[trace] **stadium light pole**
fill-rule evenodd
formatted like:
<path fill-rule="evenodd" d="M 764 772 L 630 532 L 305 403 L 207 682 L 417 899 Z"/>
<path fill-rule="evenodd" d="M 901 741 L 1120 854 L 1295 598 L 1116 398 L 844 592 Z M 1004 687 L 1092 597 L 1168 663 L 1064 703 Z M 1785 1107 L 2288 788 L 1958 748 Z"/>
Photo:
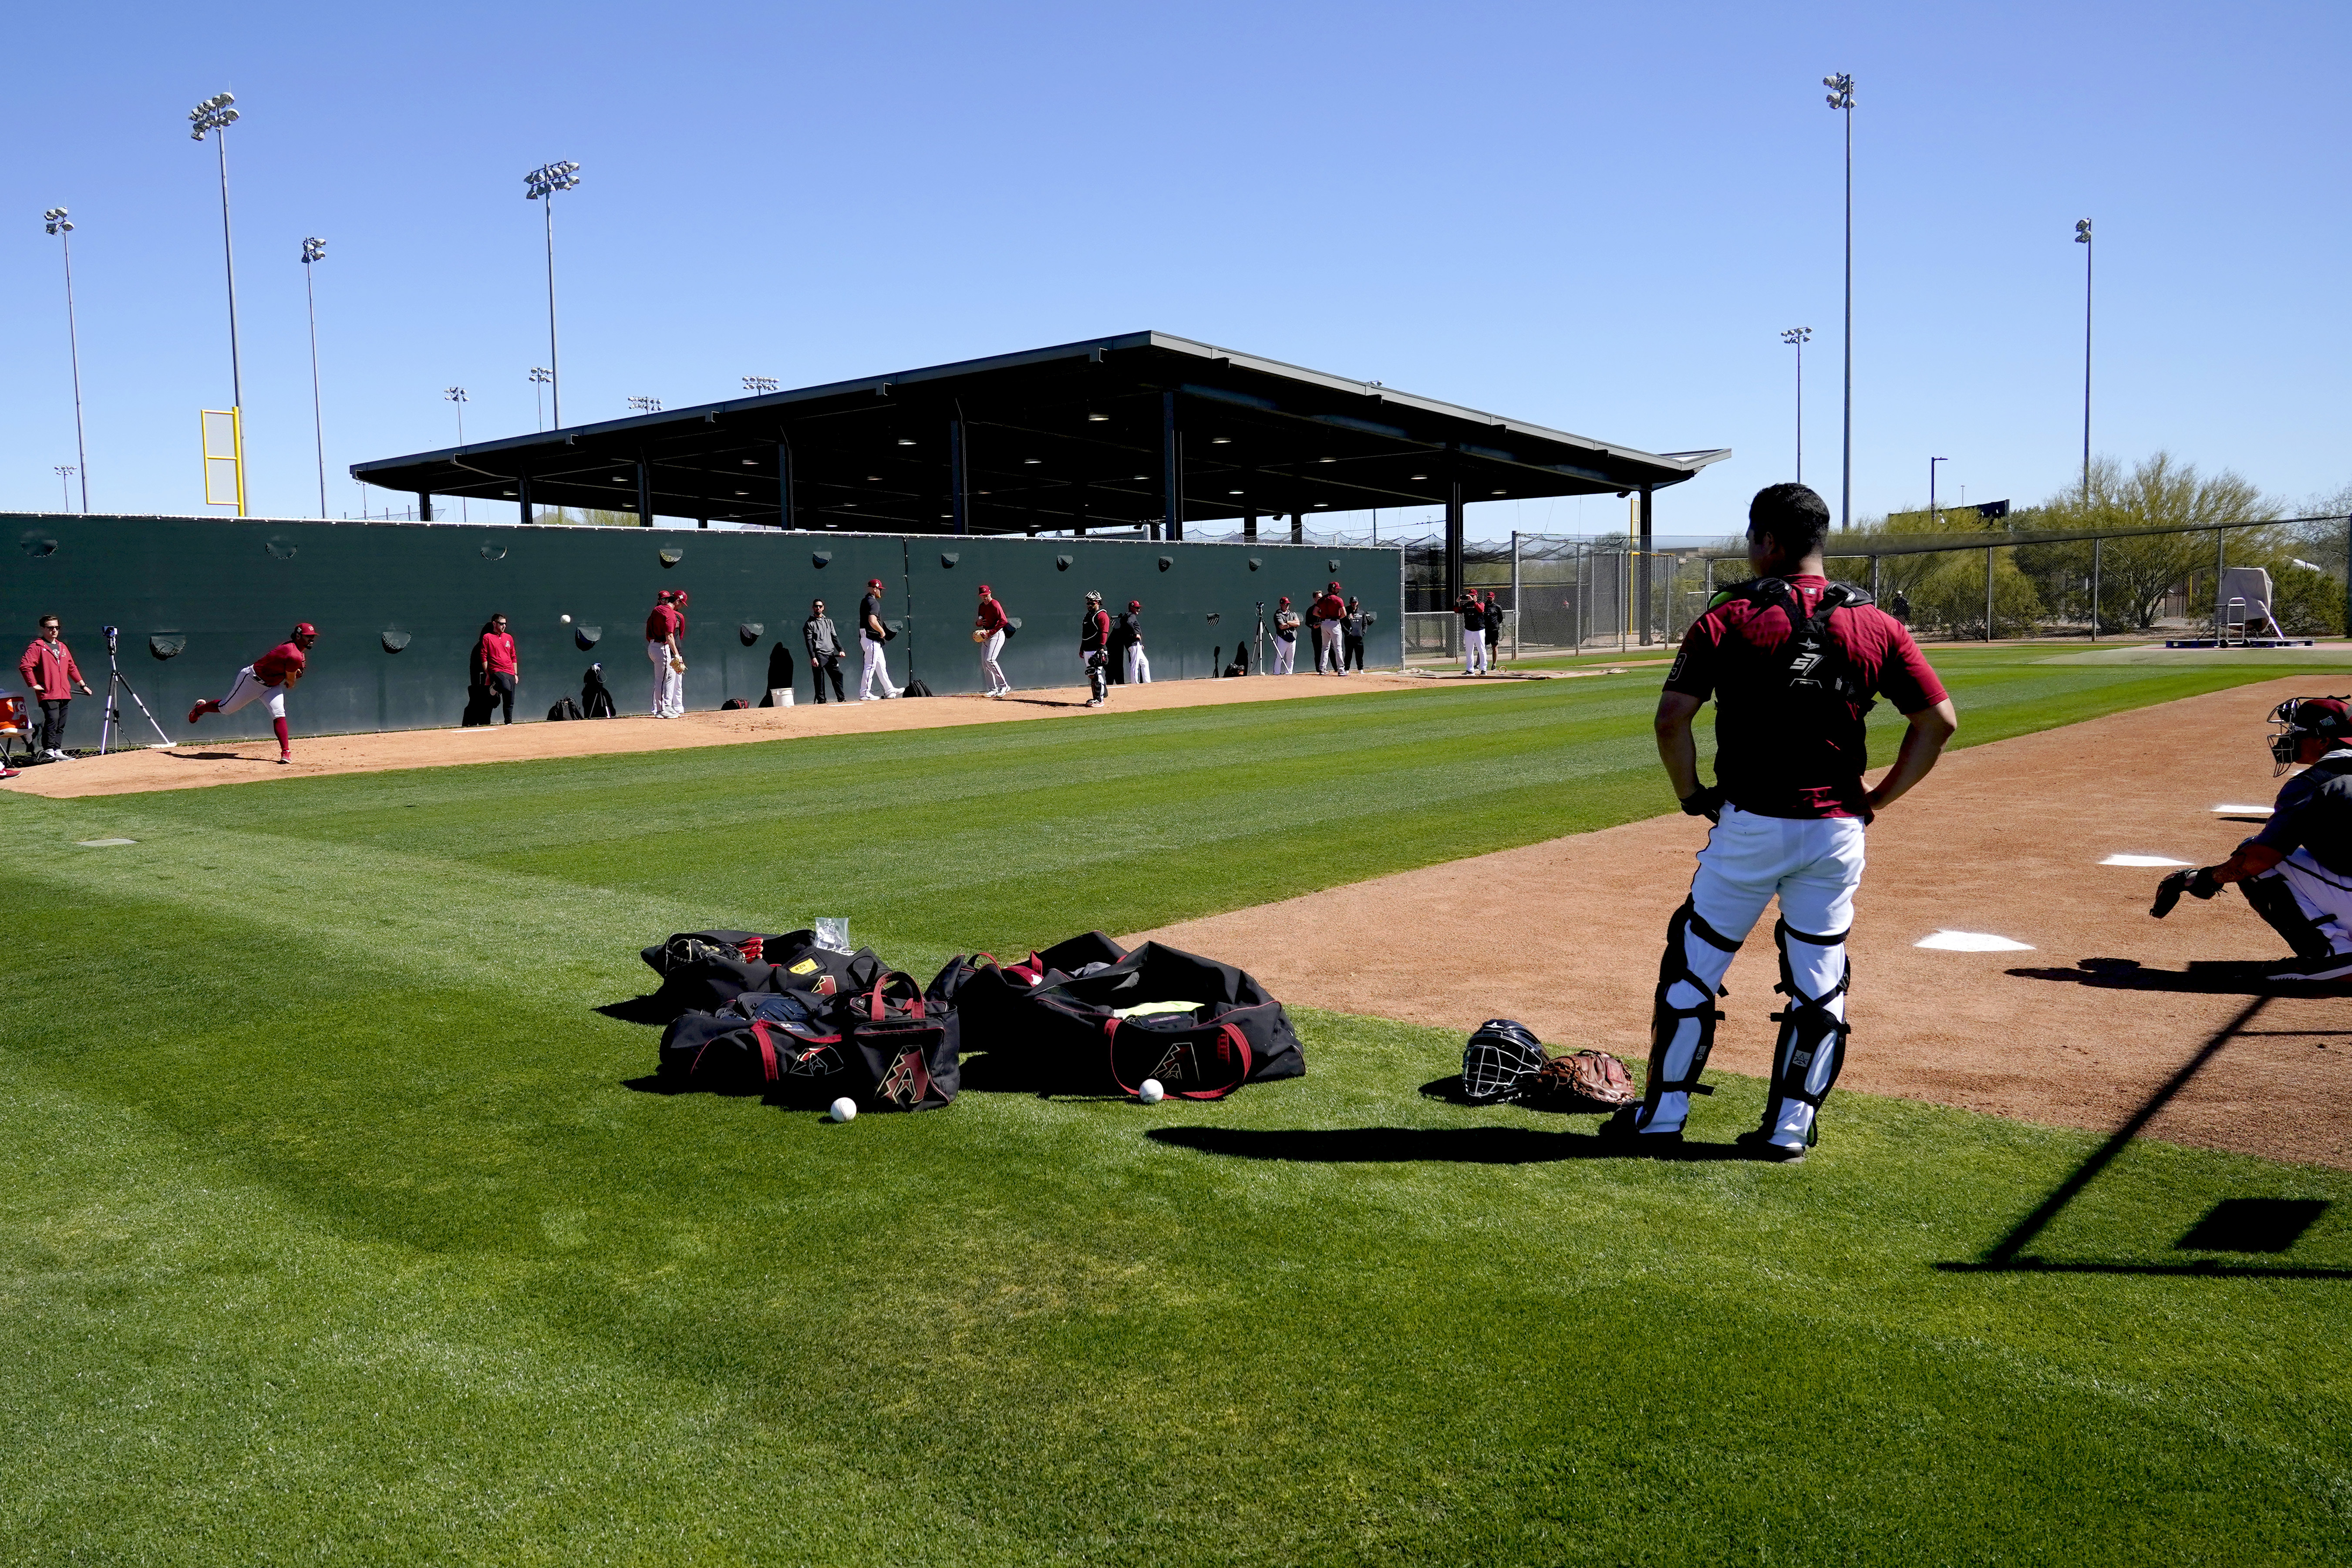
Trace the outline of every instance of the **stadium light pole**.
<path fill-rule="evenodd" d="M 1950 459 L 1943 457 L 1930 457 L 1930 513 L 1931 526 L 1938 515 L 1937 504 L 1937 466 Z"/>
<path fill-rule="evenodd" d="M 60 477 L 63 509 L 70 510 L 72 507 L 72 496 L 70 481 L 79 470 L 73 465 L 53 465 L 53 471 Z M 87 513 L 86 500 L 82 510 Z"/>
<path fill-rule="evenodd" d="M 68 315 L 68 337 L 77 431 L 78 466 L 73 471 L 80 476 L 81 512 L 88 513 L 87 465 L 82 399 L 79 373 L 78 330 L 70 262 L 70 233 L 75 226 L 68 220 L 68 209 L 60 206 L 44 212 L 47 233 L 60 238 Z"/>
<path fill-rule="evenodd" d="M 772 394 L 778 390 L 780 384 L 776 378 L 758 375 L 747 375 L 740 378 L 745 391 L 759 395 Z"/>
<path fill-rule="evenodd" d="M 458 447 L 462 449 L 465 444 L 463 426 L 463 406 L 469 400 L 465 387 L 453 385 L 445 389 L 443 395 L 445 399 L 453 403 L 456 412 Z M 470 521 L 466 497 L 461 495 L 461 521 Z"/>
<path fill-rule="evenodd" d="M 545 396 L 539 389 L 550 384 L 552 379 L 552 372 L 545 367 L 532 367 L 529 374 L 529 379 L 534 387 L 535 418 L 538 426 L 542 432 L 546 427 Z"/>
<path fill-rule="evenodd" d="M 2093 283 L 2093 222 L 2087 217 L 2077 221 L 2074 239 L 2084 247 L 2085 271 L 2085 310 L 2084 428 L 2082 468 L 2082 500 L 2087 505 L 2091 455 Z"/>
<path fill-rule="evenodd" d="M 1784 330 L 1780 336 L 1782 342 L 1794 347 L 1796 351 L 1796 452 L 1795 479 L 1800 484 L 1802 480 L 1802 447 L 1803 426 L 1802 404 L 1802 348 L 1813 334 L 1810 326 Z"/>
<path fill-rule="evenodd" d="M 323 423 L 312 266 L 323 258 L 327 241 L 318 237 L 307 237 L 303 239 L 300 258 L 304 267 L 314 399 L 314 431 L 316 443 L 320 519 L 328 516 L 327 487 L 323 451 Z"/>
<path fill-rule="evenodd" d="M 231 94 L 225 91 L 199 103 L 189 114 L 192 139 L 202 142 L 209 132 L 216 136 L 223 214 L 225 257 L 232 368 L 232 426 L 236 446 L 239 514 L 247 512 L 241 390 L 241 360 L 238 338 L 226 139 L 226 129 L 241 117 Z"/>
<path fill-rule="evenodd" d="M 1832 90 L 1826 99 L 1830 107 L 1843 113 L 1844 123 L 1845 158 L 1845 237 L 1844 257 L 1845 291 L 1843 346 L 1844 363 L 1843 470 L 1840 528 L 1851 527 L 1853 385 L 1853 80 L 1850 73 L 1838 73 L 1822 79 Z"/>
<path fill-rule="evenodd" d="M 527 199 L 541 201 L 545 225 L 550 331 L 550 363 L 548 377 L 554 427 L 561 428 L 561 413 L 552 219 L 552 197 L 556 193 L 573 189 L 579 183 L 579 163 L 568 161 L 545 164 L 526 174 Z"/>

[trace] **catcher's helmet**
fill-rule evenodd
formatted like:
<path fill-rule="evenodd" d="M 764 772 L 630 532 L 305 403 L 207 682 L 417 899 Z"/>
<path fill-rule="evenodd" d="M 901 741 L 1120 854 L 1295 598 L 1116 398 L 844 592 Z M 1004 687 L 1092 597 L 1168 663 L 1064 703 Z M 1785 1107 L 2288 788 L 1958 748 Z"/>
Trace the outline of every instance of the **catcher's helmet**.
<path fill-rule="evenodd" d="M 1509 1019 L 1489 1019 L 1469 1037 L 1464 1054 L 1462 1074 L 1465 1095 L 1473 1103 L 1491 1103 L 1512 1098 L 1531 1086 L 1547 1061 L 1538 1037 L 1524 1025 Z"/>
<path fill-rule="evenodd" d="M 2284 773 L 2295 761 L 2295 753 L 2304 736 L 2317 735 L 2339 745 L 2352 742 L 2352 705 L 2344 697 L 2291 698 L 2273 710 L 2270 721 L 2281 728 L 2269 741 L 2274 762 L 2274 777 Z"/>

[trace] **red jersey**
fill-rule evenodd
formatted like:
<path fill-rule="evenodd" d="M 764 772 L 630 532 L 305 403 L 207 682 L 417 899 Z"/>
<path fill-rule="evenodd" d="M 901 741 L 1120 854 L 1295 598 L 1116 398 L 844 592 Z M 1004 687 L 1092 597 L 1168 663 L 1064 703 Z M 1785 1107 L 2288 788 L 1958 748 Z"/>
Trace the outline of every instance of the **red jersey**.
<path fill-rule="evenodd" d="M 1946 700 L 1946 690 L 1905 627 L 1875 605 L 1842 606 L 1829 616 L 1825 641 L 1847 664 L 1861 694 L 1853 700 L 1787 685 L 1782 650 L 1795 630 L 1784 607 L 1737 594 L 1708 609 L 1687 631 L 1664 689 L 1717 702 L 1717 782 L 1729 802 L 1754 815 L 1796 819 L 1868 816 L 1861 779 L 1868 763 L 1864 719 L 1874 694 L 1885 696 L 1906 716 Z M 1820 575 L 1785 578 L 1810 617 L 1829 584 Z"/>
<path fill-rule="evenodd" d="M 1002 604 L 992 597 L 980 602 L 975 620 L 975 628 L 985 633 L 991 633 L 1005 628 L 1010 622 Z"/>
<path fill-rule="evenodd" d="M 1320 621 L 1335 621 L 1342 618 L 1345 614 L 1344 601 L 1338 595 L 1327 594 L 1314 600 L 1310 609 L 1311 618 Z"/>
<path fill-rule="evenodd" d="M 252 667 L 257 679 L 267 687 L 278 687 L 290 675 L 297 675 L 304 670 L 307 661 L 304 652 L 297 644 L 290 640 L 273 648 L 254 662 Z"/>
<path fill-rule="evenodd" d="M 648 642 L 658 643 L 683 633 L 683 617 L 668 604 L 656 605 L 646 625 L 646 636 Z"/>
<path fill-rule="evenodd" d="M 481 635 L 478 655 L 484 668 L 488 672 L 513 674 L 518 672 L 516 643 L 511 634 L 488 632 Z"/>

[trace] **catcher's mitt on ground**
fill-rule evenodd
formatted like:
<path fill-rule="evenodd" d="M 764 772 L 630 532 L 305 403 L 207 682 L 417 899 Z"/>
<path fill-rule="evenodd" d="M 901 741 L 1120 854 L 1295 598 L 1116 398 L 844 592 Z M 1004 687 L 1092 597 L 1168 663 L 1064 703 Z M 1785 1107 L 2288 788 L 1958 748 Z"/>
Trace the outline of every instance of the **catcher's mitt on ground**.
<path fill-rule="evenodd" d="M 1635 1102 L 1639 1098 L 1625 1063 L 1606 1052 L 1587 1049 L 1549 1060 L 1538 1074 L 1527 1098 L 1542 1109 L 1570 1111 L 1611 1111 Z"/>

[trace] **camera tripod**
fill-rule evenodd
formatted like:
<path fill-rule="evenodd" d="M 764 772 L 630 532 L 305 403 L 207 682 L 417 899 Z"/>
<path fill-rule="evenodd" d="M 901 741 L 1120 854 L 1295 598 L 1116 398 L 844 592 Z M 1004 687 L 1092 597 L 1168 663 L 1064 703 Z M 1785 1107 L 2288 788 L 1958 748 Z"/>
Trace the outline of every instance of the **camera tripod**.
<path fill-rule="evenodd" d="M 1264 601 L 1256 601 L 1255 605 L 1256 616 L 1254 674 L 1265 674 L 1265 605 Z"/>
<path fill-rule="evenodd" d="M 122 746 L 120 694 L 128 693 L 166 747 L 174 745 L 119 668 L 119 627 L 110 625 L 102 628 L 106 640 L 110 667 L 110 678 L 103 712 L 100 752 L 103 756 L 110 749 L 119 749 Z"/>

